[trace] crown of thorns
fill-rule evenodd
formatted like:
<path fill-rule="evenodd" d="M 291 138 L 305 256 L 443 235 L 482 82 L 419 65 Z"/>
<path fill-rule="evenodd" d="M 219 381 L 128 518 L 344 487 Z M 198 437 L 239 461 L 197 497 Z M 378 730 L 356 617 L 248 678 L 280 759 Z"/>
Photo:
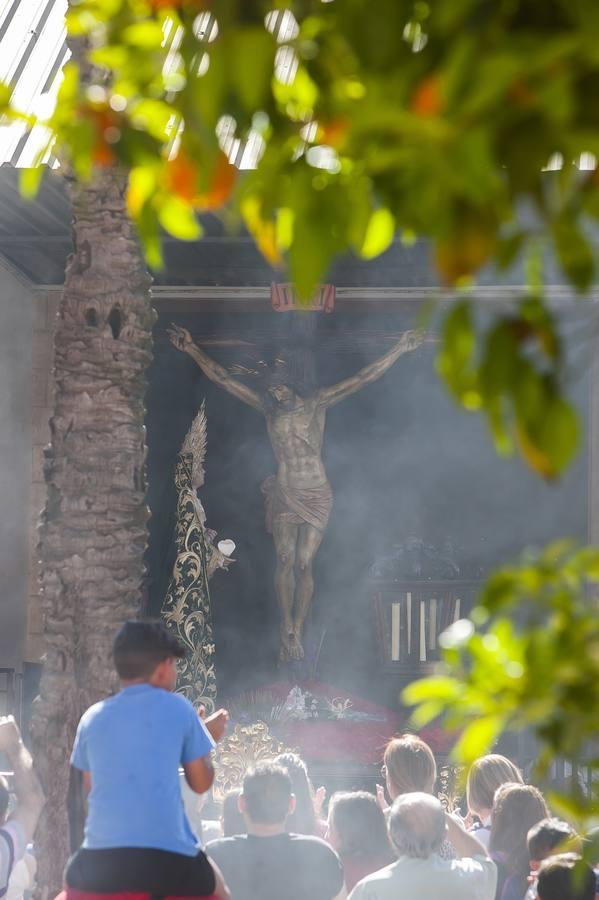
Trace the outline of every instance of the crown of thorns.
<path fill-rule="evenodd" d="M 276 358 L 273 364 L 269 365 L 266 361 L 261 360 L 256 364 L 256 368 L 252 368 L 241 365 L 235 365 L 229 370 L 231 375 L 259 380 L 263 389 L 266 389 L 280 385 L 295 386 L 296 381 L 286 361 L 281 358 Z"/>

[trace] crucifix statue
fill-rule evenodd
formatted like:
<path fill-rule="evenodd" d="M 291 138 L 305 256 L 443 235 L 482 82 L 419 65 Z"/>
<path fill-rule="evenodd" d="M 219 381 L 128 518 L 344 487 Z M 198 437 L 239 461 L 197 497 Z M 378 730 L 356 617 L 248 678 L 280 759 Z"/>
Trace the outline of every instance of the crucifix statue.
<path fill-rule="evenodd" d="M 332 386 L 306 392 L 282 365 L 271 371 L 263 390 L 258 391 L 240 381 L 199 347 L 186 329 L 173 325 L 169 337 L 174 346 L 190 356 L 208 378 L 264 415 L 271 443 L 278 466 L 276 474 L 267 479 L 262 488 L 265 495 L 267 529 L 273 534 L 277 559 L 275 585 L 281 618 L 281 661 L 297 660 L 303 657 L 303 627 L 312 602 L 314 590 L 313 563 L 326 529 L 332 506 L 332 493 L 321 455 L 327 409 L 381 377 L 401 355 L 418 347 L 425 338 L 421 331 L 405 331 L 388 352 L 350 377 Z"/>

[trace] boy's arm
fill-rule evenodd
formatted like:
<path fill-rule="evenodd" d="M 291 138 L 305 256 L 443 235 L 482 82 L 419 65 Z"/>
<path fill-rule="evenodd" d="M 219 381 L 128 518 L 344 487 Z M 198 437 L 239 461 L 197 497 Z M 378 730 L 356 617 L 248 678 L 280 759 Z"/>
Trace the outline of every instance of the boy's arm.
<path fill-rule="evenodd" d="M 189 762 L 183 763 L 183 768 L 186 780 L 191 790 L 198 794 L 202 794 L 209 790 L 212 785 L 214 778 L 214 770 L 210 755 L 205 755 Z"/>

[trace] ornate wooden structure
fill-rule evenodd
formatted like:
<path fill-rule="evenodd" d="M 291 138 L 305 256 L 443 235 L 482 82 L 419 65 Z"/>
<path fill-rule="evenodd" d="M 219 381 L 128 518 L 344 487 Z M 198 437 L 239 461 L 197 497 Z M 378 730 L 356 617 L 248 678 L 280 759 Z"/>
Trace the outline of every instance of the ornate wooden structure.
<path fill-rule="evenodd" d="M 439 658 L 439 635 L 455 621 L 468 615 L 472 606 L 478 585 L 478 581 L 451 579 L 443 580 L 407 579 L 403 580 L 378 581 L 373 582 L 373 601 L 381 664 L 386 671 L 392 671 L 405 675 L 407 680 L 424 674 Z"/>

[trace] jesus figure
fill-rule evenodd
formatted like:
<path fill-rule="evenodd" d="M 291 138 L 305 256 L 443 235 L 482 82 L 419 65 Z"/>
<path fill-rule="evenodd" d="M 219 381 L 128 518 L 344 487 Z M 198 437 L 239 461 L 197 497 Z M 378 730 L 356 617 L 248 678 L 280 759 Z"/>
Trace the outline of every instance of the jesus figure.
<path fill-rule="evenodd" d="M 267 529 L 273 534 L 277 559 L 275 585 L 281 620 L 281 642 L 280 657 L 283 662 L 303 658 L 303 628 L 314 594 L 313 564 L 327 525 L 332 506 L 332 493 L 322 460 L 322 449 L 327 409 L 381 377 L 403 353 L 412 351 L 422 343 L 424 336 L 421 331 L 406 331 L 388 352 L 350 377 L 332 386 L 318 389 L 305 397 L 286 371 L 273 371 L 264 391 L 260 392 L 242 383 L 195 344 L 189 331 L 174 325 L 168 334 L 175 347 L 189 355 L 208 378 L 264 415 L 278 470 L 264 484 Z"/>

